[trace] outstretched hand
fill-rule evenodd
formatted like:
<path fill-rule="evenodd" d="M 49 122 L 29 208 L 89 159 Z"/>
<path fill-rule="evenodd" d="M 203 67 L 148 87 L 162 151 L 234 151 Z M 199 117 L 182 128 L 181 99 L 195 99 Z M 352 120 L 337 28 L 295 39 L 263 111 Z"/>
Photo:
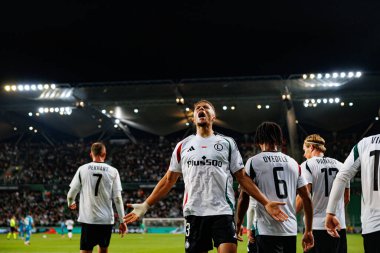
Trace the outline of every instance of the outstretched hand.
<path fill-rule="evenodd" d="M 125 233 L 127 232 L 127 227 L 125 223 L 120 223 L 119 228 L 119 233 L 121 236 L 121 238 L 123 238 Z"/>
<path fill-rule="evenodd" d="M 338 238 L 340 237 L 337 231 L 340 231 L 341 228 L 340 223 L 336 216 L 332 214 L 328 213 L 326 215 L 325 223 L 325 227 L 327 231 L 330 236 Z"/>
<path fill-rule="evenodd" d="M 288 219 L 288 215 L 283 211 L 280 208 L 280 206 L 282 206 L 286 204 L 287 203 L 274 201 L 269 201 L 265 206 L 266 211 L 276 220 L 282 222 Z"/>
<path fill-rule="evenodd" d="M 133 223 L 134 222 L 143 217 L 144 215 L 147 211 L 149 207 L 149 205 L 145 202 L 141 204 L 127 204 L 128 209 L 129 208 L 133 208 L 133 211 L 129 213 L 125 216 L 123 217 L 123 221 L 127 224 Z"/>
<path fill-rule="evenodd" d="M 239 227 L 237 227 L 236 230 L 236 239 L 241 242 L 243 241 L 242 234 L 243 236 L 243 227 L 241 226 Z"/>

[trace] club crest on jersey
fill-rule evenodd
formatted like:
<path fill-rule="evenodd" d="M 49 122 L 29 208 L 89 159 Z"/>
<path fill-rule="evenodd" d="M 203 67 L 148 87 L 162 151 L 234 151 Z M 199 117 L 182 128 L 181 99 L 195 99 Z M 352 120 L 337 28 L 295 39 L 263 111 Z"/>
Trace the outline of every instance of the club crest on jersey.
<path fill-rule="evenodd" d="M 215 150 L 220 151 L 224 150 L 223 149 L 223 145 L 219 143 L 216 143 L 214 146 Z"/>

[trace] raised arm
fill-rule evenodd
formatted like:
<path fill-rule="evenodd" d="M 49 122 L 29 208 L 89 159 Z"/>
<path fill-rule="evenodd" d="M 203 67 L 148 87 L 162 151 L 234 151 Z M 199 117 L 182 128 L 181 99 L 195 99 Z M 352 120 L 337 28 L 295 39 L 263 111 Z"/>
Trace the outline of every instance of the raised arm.
<path fill-rule="evenodd" d="M 181 173 L 168 170 L 166 174 L 164 176 L 158 183 L 151 194 L 150 195 L 145 201 L 144 203 L 140 204 L 127 204 L 128 207 L 133 207 L 134 209 L 133 211 L 128 214 L 124 217 L 124 221 L 128 224 L 133 222 L 137 220 L 143 216 L 150 207 L 156 203 L 162 198 L 167 195 L 170 190 L 177 181 Z"/>

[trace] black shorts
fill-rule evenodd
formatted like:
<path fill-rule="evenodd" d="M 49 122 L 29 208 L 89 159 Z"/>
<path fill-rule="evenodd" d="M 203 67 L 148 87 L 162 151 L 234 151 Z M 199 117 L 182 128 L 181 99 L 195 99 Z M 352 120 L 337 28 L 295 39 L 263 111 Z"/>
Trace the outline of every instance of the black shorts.
<path fill-rule="evenodd" d="M 278 236 L 262 235 L 258 235 L 256 236 L 257 244 L 257 248 L 259 253 L 295 253 L 296 251 L 296 242 L 297 236 Z"/>
<path fill-rule="evenodd" d="M 82 223 L 81 237 L 80 246 L 80 250 L 93 250 L 94 246 L 98 245 L 103 248 L 107 248 L 109 245 L 112 232 L 112 226 L 114 225 L 108 225 L 90 224 Z"/>
<path fill-rule="evenodd" d="M 237 244 L 236 233 L 234 219 L 232 215 L 201 216 L 191 216 L 186 216 L 186 228 L 185 247 L 186 253 L 195 253 L 212 250 L 213 248 L 213 241 L 215 247 L 219 247 L 220 244 L 225 243 L 232 243 Z"/>
<path fill-rule="evenodd" d="M 72 229 L 67 229 L 68 233 L 73 231 L 72 230 Z"/>
<path fill-rule="evenodd" d="M 380 231 L 378 231 L 371 233 L 362 235 L 364 240 L 364 247 L 365 253 L 380 253 L 380 245 L 379 241 L 380 237 Z"/>
<path fill-rule="evenodd" d="M 342 230 L 338 231 L 340 238 L 335 238 L 329 235 L 326 230 L 313 230 L 314 242 L 314 247 L 309 251 L 307 252 L 312 253 L 347 253 L 347 246 L 346 229 L 340 229 Z"/>
<path fill-rule="evenodd" d="M 17 227 L 10 227 L 10 231 L 11 233 L 15 233 L 18 232 L 16 228 Z"/>

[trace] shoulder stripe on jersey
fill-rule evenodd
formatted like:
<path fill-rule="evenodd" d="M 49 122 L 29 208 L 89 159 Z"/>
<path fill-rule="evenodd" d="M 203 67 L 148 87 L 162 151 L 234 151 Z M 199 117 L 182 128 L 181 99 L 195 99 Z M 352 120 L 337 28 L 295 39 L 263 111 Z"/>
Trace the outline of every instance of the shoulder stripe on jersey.
<path fill-rule="evenodd" d="M 353 149 L 354 153 L 354 161 L 355 161 L 359 158 L 359 154 L 357 144 L 356 144 Z"/>
<path fill-rule="evenodd" d="M 176 154 L 177 156 L 177 158 L 178 164 L 181 160 L 181 154 L 182 144 L 184 143 L 182 143 L 178 146 Z"/>
<path fill-rule="evenodd" d="M 307 171 L 310 171 L 308 172 L 312 175 L 311 169 L 309 167 L 307 163 L 308 162 L 305 163 Z"/>
<path fill-rule="evenodd" d="M 233 204 L 230 199 L 229 199 L 227 190 L 228 188 L 228 179 L 227 177 L 225 189 L 225 194 L 226 200 L 230 207 L 233 213 L 234 213 L 234 208 Z"/>
<path fill-rule="evenodd" d="M 80 172 L 78 173 L 79 177 L 80 184 L 82 184 Z"/>
<path fill-rule="evenodd" d="M 301 175 L 301 167 L 298 163 L 299 175 L 300 177 Z"/>
<path fill-rule="evenodd" d="M 231 162 L 231 145 L 230 141 L 226 138 L 222 137 L 224 139 L 228 142 L 229 146 L 228 160 L 230 164 Z"/>

